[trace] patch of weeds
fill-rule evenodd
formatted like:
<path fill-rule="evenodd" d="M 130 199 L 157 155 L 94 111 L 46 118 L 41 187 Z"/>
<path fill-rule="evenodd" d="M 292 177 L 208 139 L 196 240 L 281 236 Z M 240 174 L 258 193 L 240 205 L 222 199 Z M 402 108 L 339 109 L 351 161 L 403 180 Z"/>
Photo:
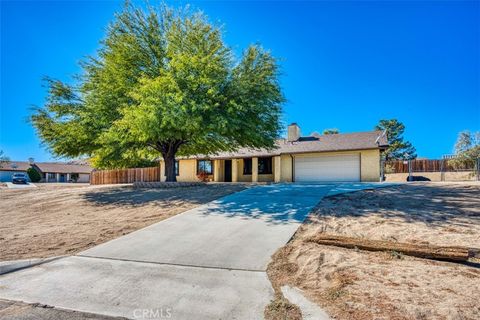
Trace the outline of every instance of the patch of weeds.
<path fill-rule="evenodd" d="M 327 289 L 325 293 L 326 298 L 330 300 L 335 300 L 340 298 L 346 295 L 347 293 L 345 289 L 349 285 L 353 285 L 354 281 L 358 279 L 354 274 L 346 271 L 338 272 L 334 274 L 332 278 L 334 285 Z"/>
<path fill-rule="evenodd" d="M 390 253 L 390 257 L 393 259 L 397 259 L 402 260 L 404 259 L 404 254 L 400 252 L 395 251 L 391 251 Z"/>
<path fill-rule="evenodd" d="M 272 300 L 270 304 L 266 306 L 264 312 L 264 316 L 265 320 L 302 320 L 302 315 L 299 307 L 291 303 L 286 299 L 282 296 L 278 296 L 275 300 Z"/>
<path fill-rule="evenodd" d="M 326 291 L 326 297 L 330 300 L 335 300 L 345 295 L 346 293 L 346 291 L 341 288 L 337 287 L 332 287 Z"/>

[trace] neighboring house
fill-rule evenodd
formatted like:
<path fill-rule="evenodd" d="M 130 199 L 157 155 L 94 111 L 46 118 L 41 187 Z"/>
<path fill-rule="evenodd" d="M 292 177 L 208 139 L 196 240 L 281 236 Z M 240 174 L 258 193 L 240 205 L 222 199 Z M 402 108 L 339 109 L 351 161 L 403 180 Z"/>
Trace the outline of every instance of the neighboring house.
<path fill-rule="evenodd" d="M 40 162 L 36 162 L 31 165 L 41 174 L 42 178 L 41 182 L 77 182 L 88 183 L 90 180 L 90 173 L 92 172 L 93 168 L 88 165 L 79 164 L 57 163 Z"/>
<path fill-rule="evenodd" d="M 380 154 L 387 146 L 386 136 L 380 131 L 375 131 L 344 134 L 316 135 L 301 137 L 299 126 L 294 123 L 289 125 L 287 138 L 277 140 L 275 149 L 269 150 L 263 149 L 257 150 L 241 149 L 236 152 L 225 152 L 210 156 L 198 156 L 186 158 L 179 158 L 176 163 L 177 181 L 193 181 L 198 180 L 197 175 L 202 171 L 207 173 L 211 181 L 228 182 L 310 182 L 347 181 L 380 181 Z M 161 172 L 165 173 L 165 163 L 160 161 Z M 161 181 L 165 180 L 164 173 Z"/>
<path fill-rule="evenodd" d="M 0 168 L 0 182 L 11 182 L 12 180 L 12 175 L 15 173 L 21 172 L 26 173 L 27 169 L 31 166 L 29 162 L 14 161 L 10 161 L 7 163 L 2 163 L 2 165 Z"/>
<path fill-rule="evenodd" d="M 88 183 L 90 180 L 90 173 L 92 172 L 93 168 L 86 164 L 68 163 L 30 162 L 12 161 L 2 165 L 0 169 L 0 182 L 11 182 L 13 173 L 20 172 L 27 173 L 27 170 L 31 167 L 38 171 L 43 179 L 39 182 L 79 182 Z"/>

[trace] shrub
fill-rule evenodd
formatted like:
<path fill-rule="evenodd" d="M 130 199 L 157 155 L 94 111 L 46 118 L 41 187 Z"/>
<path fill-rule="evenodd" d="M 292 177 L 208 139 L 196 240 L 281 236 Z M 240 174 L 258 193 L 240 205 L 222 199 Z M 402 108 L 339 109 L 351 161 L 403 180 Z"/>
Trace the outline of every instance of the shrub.
<path fill-rule="evenodd" d="M 385 164 L 384 171 L 385 174 L 397 173 L 395 171 L 395 168 L 393 164 Z"/>
<path fill-rule="evenodd" d="M 198 179 L 203 182 L 207 182 L 209 177 L 208 178 L 208 174 L 206 172 L 202 171 L 201 170 L 197 176 Z"/>
<path fill-rule="evenodd" d="M 70 179 L 71 181 L 76 183 L 77 182 L 79 178 L 79 174 L 77 173 L 72 173 L 70 177 Z"/>
<path fill-rule="evenodd" d="M 39 172 L 33 168 L 28 168 L 27 171 L 27 173 L 29 177 L 32 182 L 39 182 L 41 180 L 41 176 Z"/>

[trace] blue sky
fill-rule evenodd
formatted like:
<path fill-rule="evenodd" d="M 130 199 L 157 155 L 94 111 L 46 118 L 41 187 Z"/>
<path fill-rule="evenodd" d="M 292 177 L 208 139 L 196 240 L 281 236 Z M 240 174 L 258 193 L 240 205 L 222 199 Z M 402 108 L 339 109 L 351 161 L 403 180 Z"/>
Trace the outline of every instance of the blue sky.
<path fill-rule="evenodd" d="M 212 22 L 223 24 L 225 29 L 225 40 L 238 54 L 250 43 L 259 42 L 281 60 L 283 74 L 281 81 L 286 97 L 284 123 L 297 122 L 304 134 L 329 128 L 338 128 L 342 132 L 368 131 L 382 118 L 397 118 L 406 124 L 406 138 L 414 144 L 419 156 L 434 158 L 450 153 L 459 130 L 480 131 L 480 1 L 378 2 L 374 1 L 274 2 L 169 2 L 176 7 L 188 3 L 205 12 Z M 56 159 L 41 145 L 33 129 L 26 121 L 32 105 L 43 105 L 45 93 L 41 80 L 44 75 L 68 81 L 72 75 L 80 71 L 78 63 L 84 56 L 94 54 L 114 13 L 122 8 L 123 2 L 106 1 L 12 2 L 1 1 L 1 90 L 0 147 L 11 159 L 23 160 L 33 156 L 38 162 Z"/>

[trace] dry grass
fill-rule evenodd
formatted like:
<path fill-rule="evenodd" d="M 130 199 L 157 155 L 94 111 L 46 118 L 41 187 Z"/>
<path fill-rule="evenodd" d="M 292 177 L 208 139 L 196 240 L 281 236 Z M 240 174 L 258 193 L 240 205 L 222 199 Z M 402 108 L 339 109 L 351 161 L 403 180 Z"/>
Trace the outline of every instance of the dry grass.
<path fill-rule="evenodd" d="M 307 238 L 319 232 L 375 239 L 416 243 L 420 242 L 441 245 L 456 245 L 479 246 L 480 186 L 458 185 L 410 185 L 399 187 L 360 192 L 324 199 L 308 223 L 303 224 L 292 241 L 275 254 L 267 271 L 275 289 L 287 285 L 299 287 L 309 299 L 317 303 L 336 319 L 473 319 L 480 319 L 480 269 L 464 265 L 413 258 L 393 252 L 370 252 L 326 246 L 305 242 Z"/>
<path fill-rule="evenodd" d="M 134 189 L 128 186 L 49 186 L 43 186 L 33 189 L 0 189 L 0 260 L 10 260 L 73 254 L 99 244 L 157 222 L 230 193 L 244 189 L 245 185 L 225 184 L 211 184 L 204 186 L 169 189 Z"/>

